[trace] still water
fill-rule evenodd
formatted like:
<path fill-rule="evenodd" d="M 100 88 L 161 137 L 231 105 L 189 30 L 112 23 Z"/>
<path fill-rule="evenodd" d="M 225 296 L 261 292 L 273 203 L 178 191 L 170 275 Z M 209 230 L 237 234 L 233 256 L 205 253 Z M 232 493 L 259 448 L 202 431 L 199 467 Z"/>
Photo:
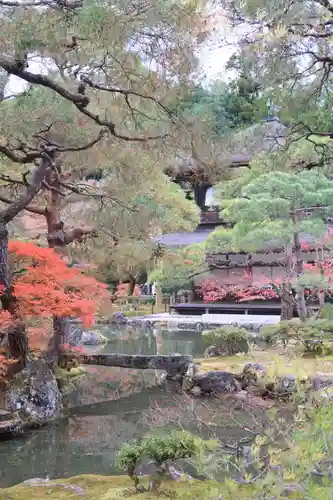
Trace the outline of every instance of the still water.
<path fill-rule="evenodd" d="M 122 443 L 142 436 L 154 429 L 166 429 L 176 421 L 182 421 L 183 426 L 201 434 L 206 437 L 211 437 L 206 429 L 198 424 L 199 420 L 209 421 L 218 417 L 216 431 L 218 435 L 229 439 L 238 438 L 243 433 L 229 418 L 229 408 L 219 406 L 214 409 L 210 404 L 209 408 L 200 400 L 194 401 L 187 396 L 179 394 L 174 385 L 164 388 L 156 387 L 155 373 L 140 371 L 95 367 L 91 367 L 80 389 L 69 397 L 70 405 L 67 417 L 37 431 L 33 431 L 25 436 L 0 442 L 0 487 L 6 487 L 23 481 L 30 478 L 41 477 L 58 478 L 87 473 L 94 474 L 115 474 L 119 473 L 114 464 L 116 454 Z M 200 334 L 196 332 L 158 330 L 153 331 L 131 330 L 125 327 L 113 327 L 102 332 L 111 342 L 101 347 L 89 348 L 90 352 L 141 354 L 161 354 L 176 353 L 202 356 L 204 348 Z M 238 415 L 241 420 L 247 419 L 242 412 Z"/>

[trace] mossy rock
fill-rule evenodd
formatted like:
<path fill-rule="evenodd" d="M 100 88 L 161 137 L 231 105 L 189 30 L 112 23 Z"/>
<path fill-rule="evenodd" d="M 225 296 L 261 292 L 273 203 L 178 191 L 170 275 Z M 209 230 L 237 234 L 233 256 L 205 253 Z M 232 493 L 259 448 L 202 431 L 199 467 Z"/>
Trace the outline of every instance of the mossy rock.
<path fill-rule="evenodd" d="M 117 500 L 123 498 L 136 498 L 140 500 L 144 500 L 157 499 L 156 494 L 146 492 L 137 494 L 133 486 L 133 482 L 126 476 L 111 476 L 84 475 L 66 479 L 60 479 L 49 482 L 42 486 L 31 486 L 24 483 L 7 489 L 0 489 L 0 500 L 22 500 L 41 499 L 68 500 L 82 498 L 86 498 L 90 500 Z M 163 483 L 161 489 L 161 496 L 167 498 L 199 499 L 214 498 L 218 498 L 222 491 L 222 487 L 213 481 L 204 482 L 193 480 L 191 481 L 185 480 L 178 482 L 171 481 Z M 148 485 L 148 479 L 144 478 L 139 480 L 146 486 Z M 78 490 L 83 492 L 78 494 Z"/>

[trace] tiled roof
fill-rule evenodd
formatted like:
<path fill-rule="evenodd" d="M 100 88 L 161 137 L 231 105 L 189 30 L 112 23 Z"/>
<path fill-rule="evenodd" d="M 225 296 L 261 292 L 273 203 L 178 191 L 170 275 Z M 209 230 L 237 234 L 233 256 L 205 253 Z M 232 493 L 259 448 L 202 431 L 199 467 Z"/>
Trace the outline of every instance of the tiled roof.
<path fill-rule="evenodd" d="M 199 230 L 192 232 L 184 232 L 168 234 L 163 235 L 155 237 L 154 241 L 168 247 L 181 247 L 190 245 L 204 242 L 210 234 L 215 228 L 211 228 L 213 229 Z"/>
<path fill-rule="evenodd" d="M 214 227 L 207 229 L 199 229 L 195 231 L 191 232 L 183 232 L 167 234 L 155 237 L 154 240 L 155 242 L 163 245 L 170 248 L 181 247 L 204 242 L 208 237 L 215 229 Z M 311 244 L 314 239 L 310 234 L 306 233 L 301 233 L 300 236 L 301 242 L 307 244 Z M 272 241 L 271 249 L 276 250 L 280 247 L 279 243 L 275 243 Z"/>

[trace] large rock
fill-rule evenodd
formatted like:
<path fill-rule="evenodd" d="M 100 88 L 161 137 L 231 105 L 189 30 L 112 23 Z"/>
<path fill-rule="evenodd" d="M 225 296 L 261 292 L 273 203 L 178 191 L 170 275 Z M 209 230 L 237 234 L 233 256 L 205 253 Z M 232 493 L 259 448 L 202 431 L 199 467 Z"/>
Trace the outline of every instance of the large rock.
<path fill-rule="evenodd" d="M 6 393 L 6 408 L 10 411 L 19 415 L 23 424 L 36 425 L 42 425 L 58 417 L 62 408 L 62 397 L 55 377 L 53 373 L 46 362 L 41 359 L 30 361 L 25 369 L 14 378 L 12 385 Z"/>
<path fill-rule="evenodd" d="M 245 364 L 242 371 L 242 384 L 243 388 L 246 388 L 250 385 L 255 385 L 266 376 L 267 372 L 265 366 L 259 363 L 250 362 Z"/>
<path fill-rule="evenodd" d="M 83 345 L 90 346 L 94 346 L 99 345 L 106 342 L 107 339 L 99 332 L 97 331 L 86 331 L 82 333 L 81 340 L 81 344 Z"/>
<path fill-rule="evenodd" d="M 188 390 L 196 394 L 211 394 L 232 393 L 240 391 L 241 387 L 234 374 L 229 372 L 221 371 L 212 371 L 204 373 L 195 375 L 191 380 L 191 386 Z"/>
<path fill-rule="evenodd" d="M 115 312 L 112 318 L 112 323 L 119 324 L 125 324 L 128 322 L 128 318 L 123 314 L 125 313 L 119 312 Z"/>
<path fill-rule="evenodd" d="M 311 383 L 311 388 L 315 391 L 322 389 L 325 389 L 329 387 L 333 386 L 333 374 L 331 373 L 318 373 L 314 375 L 309 379 Z"/>

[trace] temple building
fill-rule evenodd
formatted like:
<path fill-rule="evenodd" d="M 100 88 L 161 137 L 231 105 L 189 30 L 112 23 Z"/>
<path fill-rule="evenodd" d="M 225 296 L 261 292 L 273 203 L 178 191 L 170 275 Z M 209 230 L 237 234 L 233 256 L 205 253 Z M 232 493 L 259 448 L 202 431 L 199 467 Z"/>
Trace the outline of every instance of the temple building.
<path fill-rule="evenodd" d="M 178 248 L 204 242 L 212 231 L 216 228 L 225 224 L 221 218 L 219 209 L 214 198 L 214 183 L 207 172 L 198 165 L 192 165 L 172 172 L 167 172 L 174 182 L 180 184 L 187 193 L 191 193 L 201 212 L 200 222 L 194 232 L 184 232 L 162 235 L 155 238 L 158 243 L 169 248 Z M 263 276 L 274 280 L 282 276 L 283 270 L 282 262 L 285 257 L 284 248 L 277 248 L 272 241 L 272 247 L 250 254 L 243 252 L 237 253 L 233 252 L 207 255 L 207 262 L 210 270 L 195 278 L 195 284 L 199 285 L 202 280 L 212 276 L 222 284 L 235 285 L 248 283 L 249 274 L 253 282 L 262 282 Z M 253 126 L 256 134 L 252 134 L 257 138 L 257 147 L 252 149 L 252 156 L 243 152 L 230 157 L 230 168 L 247 168 L 252 157 L 262 151 L 267 151 L 282 145 L 280 140 L 285 129 L 277 120 L 270 120 L 267 122 Z M 303 253 L 304 262 L 309 263 L 316 261 L 316 250 L 311 251 L 311 237 L 303 233 L 302 240 L 310 249 Z M 245 273 L 247 277 L 245 282 Z"/>

